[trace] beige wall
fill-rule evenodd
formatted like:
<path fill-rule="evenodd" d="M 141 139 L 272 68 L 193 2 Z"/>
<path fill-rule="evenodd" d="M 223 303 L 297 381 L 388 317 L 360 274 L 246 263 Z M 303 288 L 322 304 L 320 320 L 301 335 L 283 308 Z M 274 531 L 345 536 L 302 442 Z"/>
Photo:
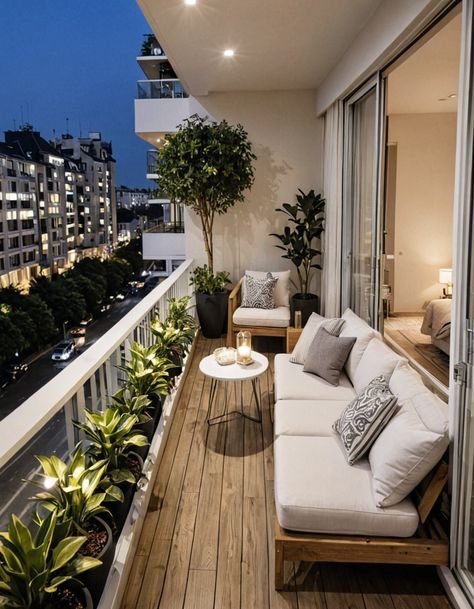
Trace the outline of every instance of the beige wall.
<path fill-rule="evenodd" d="M 228 270 L 234 280 L 241 276 L 246 268 L 261 270 L 280 270 L 293 267 L 288 261 L 281 258 L 281 250 L 275 249 L 276 239 L 268 236 L 270 232 L 279 231 L 284 223 L 284 215 L 273 211 L 284 202 L 292 202 L 298 187 L 306 191 L 313 188 L 318 192 L 321 188 L 322 120 L 315 116 L 315 94 L 312 90 L 291 92 L 248 92 L 214 94 L 198 98 L 199 102 L 215 120 L 227 119 L 232 124 L 240 122 L 247 131 L 257 158 L 255 165 L 255 182 L 244 203 L 237 204 L 225 215 L 217 218 L 214 232 L 215 270 Z M 193 212 L 186 211 L 186 255 L 193 258 L 200 264 L 206 261 L 199 220 Z"/>
<path fill-rule="evenodd" d="M 389 142 L 397 144 L 397 163 L 394 252 L 395 256 L 394 268 L 395 272 L 393 311 L 398 312 L 410 312 L 421 311 L 426 302 L 439 297 L 442 287 L 438 282 L 438 270 L 445 267 L 452 268 L 452 233 L 456 127 L 456 115 L 448 113 L 434 114 L 391 115 L 389 121 Z"/>

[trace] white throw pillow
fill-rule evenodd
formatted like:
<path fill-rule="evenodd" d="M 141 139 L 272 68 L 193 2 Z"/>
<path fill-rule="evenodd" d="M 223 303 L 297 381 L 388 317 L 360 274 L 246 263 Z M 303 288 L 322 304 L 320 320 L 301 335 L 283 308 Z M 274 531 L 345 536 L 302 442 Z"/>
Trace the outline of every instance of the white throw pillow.
<path fill-rule="evenodd" d="M 339 336 L 343 337 L 356 337 L 357 339 L 345 365 L 346 373 L 354 385 L 355 372 L 364 352 L 372 338 L 377 337 L 381 338 L 381 335 L 372 328 L 364 321 L 355 314 L 352 310 L 348 308 L 341 317 L 346 321 Z"/>
<path fill-rule="evenodd" d="M 274 291 L 275 307 L 284 306 L 290 307 L 289 294 L 289 290 L 290 270 L 287 271 L 271 272 L 272 276 L 277 278 L 277 282 Z M 268 271 L 260 271 L 246 270 L 244 274 L 257 279 L 265 279 L 267 275 Z M 242 299 L 245 299 L 245 281 L 242 282 Z"/>
<path fill-rule="evenodd" d="M 339 336 L 341 329 L 344 324 L 343 320 L 336 318 L 326 318 L 315 313 L 312 313 L 306 323 L 303 329 L 291 355 L 290 359 L 291 363 L 304 364 L 310 347 L 320 327 L 324 327 L 328 332 L 334 336 Z"/>
<path fill-rule="evenodd" d="M 441 459 L 449 444 L 448 429 L 448 406 L 426 388 L 425 391 L 405 400 L 398 411 L 378 437 L 370 450 L 369 459 L 373 477 L 373 490 L 377 506 L 382 507 L 393 506 L 403 500 L 423 479 Z"/>
<path fill-rule="evenodd" d="M 427 389 L 423 382 L 421 377 L 409 364 L 406 360 L 402 360 L 395 369 L 390 379 L 389 384 L 390 389 L 394 394 L 398 396 L 400 401 L 410 398 L 420 393 L 424 393 Z"/>
<path fill-rule="evenodd" d="M 353 382 L 355 389 L 358 394 L 370 383 L 373 378 L 383 375 L 388 383 L 397 365 L 401 362 L 406 361 L 397 354 L 378 338 L 372 338 L 368 344 L 355 371 Z M 393 393 L 398 394 L 392 390 Z"/>

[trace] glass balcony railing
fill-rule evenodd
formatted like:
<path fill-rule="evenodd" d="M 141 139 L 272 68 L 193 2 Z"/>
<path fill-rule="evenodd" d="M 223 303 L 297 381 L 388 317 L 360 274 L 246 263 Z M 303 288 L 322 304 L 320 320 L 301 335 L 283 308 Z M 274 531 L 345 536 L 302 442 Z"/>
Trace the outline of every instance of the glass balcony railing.
<path fill-rule="evenodd" d="M 144 228 L 144 232 L 149 233 L 185 233 L 184 225 L 184 221 L 166 221 L 148 222 Z"/>
<path fill-rule="evenodd" d="M 161 80 L 141 80 L 137 82 L 138 88 L 138 99 L 164 99 L 187 98 L 188 96 L 183 87 L 179 79 L 165 79 Z"/>
<path fill-rule="evenodd" d="M 152 149 L 147 151 L 147 173 L 150 174 L 156 174 L 157 176 L 158 155 L 158 151 L 156 149 Z"/>

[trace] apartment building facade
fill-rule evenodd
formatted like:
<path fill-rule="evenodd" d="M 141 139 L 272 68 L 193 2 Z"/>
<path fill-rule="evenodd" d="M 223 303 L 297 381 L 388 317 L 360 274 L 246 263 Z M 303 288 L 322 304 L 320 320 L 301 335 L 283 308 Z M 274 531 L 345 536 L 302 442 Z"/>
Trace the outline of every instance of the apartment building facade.
<path fill-rule="evenodd" d="M 84 159 L 78 153 L 75 158 L 63 151 L 59 142 L 51 143 L 42 138 L 39 132 L 28 129 L 19 131 L 6 131 L 4 143 L 0 143 L 0 282 L 2 286 L 13 285 L 27 287 L 29 281 L 40 274 L 49 275 L 59 272 L 73 264 L 78 259 L 87 255 L 104 255 L 116 241 L 115 194 L 115 170 L 110 148 L 105 147 L 105 154 L 101 152 L 96 138 L 94 144 L 102 155 L 99 161 L 93 154 L 83 153 Z"/>

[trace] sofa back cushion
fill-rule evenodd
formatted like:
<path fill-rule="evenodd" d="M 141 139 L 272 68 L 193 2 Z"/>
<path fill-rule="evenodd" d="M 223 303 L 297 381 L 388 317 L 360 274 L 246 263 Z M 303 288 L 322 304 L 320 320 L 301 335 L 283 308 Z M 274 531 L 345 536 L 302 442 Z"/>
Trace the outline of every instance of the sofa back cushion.
<path fill-rule="evenodd" d="M 388 383 L 397 365 L 401 362 L 407 361 L 398 355 L 381 340 L 375 337 L 370 340 L 365 350 L 355 371 L 353 382 L 355 390 L 359 394 L 370 382 L 374 378 L 383 374 Z"/>
<path fill-rule="evenodd" d="M 341 372 L 347 359 L 349 353 L 355 341 L 354 337 L 341 338 L 330 334 L 324 327 L 320 327 L 308 351 L 304 366 L 303 371 L 319 376 L 334 386 L 338 386 Z"/>
<path fill-rule="evenodd" d="M 290 359 L 291 363 L 304 364 L 307 356 L 308 351 L 320 327 L 324 327 L 329 333 L 335 336 L 339 336 L 341 330 L 344 324 L 344 320 L 337 318 L 326 318 L 316 313 L 312 313 L 306 323 L 297 342 L 291 355 Z"/>
<path fill-rule="evenodd" d="M 392 506 L 403 500 L 423 479 L 441 459 L 449 444 L 448 429 L 448 406 L 426 388 L 424 390 L 404 399 L 399 410 L 378 437 L 370 450 L 369 459 L 373 477 L 373 488 L 376 504 L 380 507 Z"/>
<path fill-rule="evenodd" d="M 381 335 L 355 314 L 352 310 L 348 308 L 341 317 L 345 322 L 340 334 L 341 337 L 356 337 L 356 341 L 346 362 L 345 367 L 346 372 L 350 380 L 354 385 L 355 372 L 364 352 L 372 338 L 376 337 L 381 338 Z"/>
<path fill-rule="evenodd" d="M 410 398 L 420 393 L 424 393 L 427 389 L 422 380 L 420 374 L 413 369 L 405 359 L 402 359 L 397 365 L 389 381 L 389 385 L 392 392 L 397 395 L 400 401 Z"/>
<path fill-rule="evenodd" d="M 274 289 L 274 295 L 275 307 L 283 306 L 290 307 L 289 296 L 289 292 L 290 270 L 286 271 L 279 271 L 277 272 L 271 271 L 271 276 L 278 278 Z M 250 276 L 256 279 L 266 279 L 268 272 L 266 271 L 262 271 L 246 270 L 244 275 Z M 242 283 L 242 300 L 245 300 L 246 292 L 245 279 Z"/>

